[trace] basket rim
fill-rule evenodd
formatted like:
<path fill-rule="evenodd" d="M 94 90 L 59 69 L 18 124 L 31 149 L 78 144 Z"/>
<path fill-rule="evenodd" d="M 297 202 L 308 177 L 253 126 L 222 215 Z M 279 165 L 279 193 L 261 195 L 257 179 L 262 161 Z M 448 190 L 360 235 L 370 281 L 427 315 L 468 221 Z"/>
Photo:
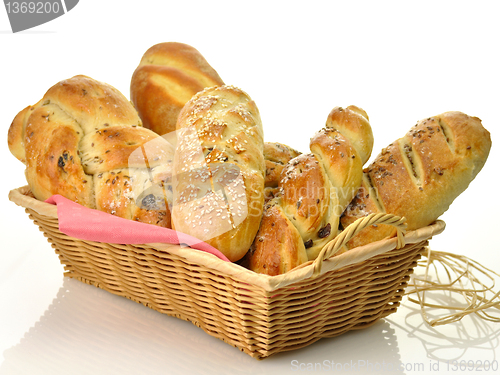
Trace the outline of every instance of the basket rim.
<path fill-rule="evenodd" d="M 255 273 L 237 264 L 221 260 L 214 255 L 182 246 L 163 243 L 142 244 L 162 252 L 171 253 L 181 257 L 191 263 L 199 264 L 220 274 L 236 278 L 243 282 L 259 287 L 268 292 L 273 292 L 280 288 L 311 278 L 313 274 L 313 261 L 307 262 L 284 274 L 273 276 Z M 392 250 L 397 247 L 397 238 L 390 238 L 352 249 L 346 252 L 323 261 L 320 275 L 354 264 L 361 262 L 372 257 Z M 31 209 L 41 215 L 57 220 L 57 206 L 41 201 L 29 196 L 30 189 L 27 185 L 9 191 L 9 200 L 22 207 Z M 438 220 L 431 225 L 415 230 L 407 232 L 404 236 L 405 244 L 410 245 L 425 241 L 438 234 L 442 233 L 446 226 L 444 221 Z M 128 245 L 134 247 L 141 247 L 141 245 Z"/>

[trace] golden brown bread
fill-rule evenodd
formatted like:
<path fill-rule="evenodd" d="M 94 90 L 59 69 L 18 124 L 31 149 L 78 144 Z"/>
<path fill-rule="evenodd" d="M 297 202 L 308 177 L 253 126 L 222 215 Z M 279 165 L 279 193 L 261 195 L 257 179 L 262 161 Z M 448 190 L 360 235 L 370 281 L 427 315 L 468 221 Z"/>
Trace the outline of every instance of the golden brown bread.
<path fill-rule="evenodd" d="M 490 134 L 482 125 L 479 119 L 460 112 L 447 112 L 442 114 L 419 121 L 404 137 L 397 140 L 384 149 L 371 165 L 365 170 L 361 189 L 344 214 L 341 223 L 345 227 L 359 218 L 372 213 L 384 212 L 406 217 L 408 230 L 413 230 L 430 224 L 445 212 L 456 197 L 464 191 L 482 168 L 488 156 L 491 146 Z M 350 241 L 348 245 L 352 248 L 382 239 L 395 233 L 390 227 L 382 225 L 365 229 Z"/>
<path fill-rule="evenodd" d="M 37 104 L 27 107 L 16 116 L 9 130 L 8 142 L 11 152 L 26 165 L 26 178 L 32 192 L 37 199 L 44 200 L 55 194 L 59 194 L 85 206 L 98 209 L 125 218 L 168 227 L 170 223 L 170 217 L 164 194 L 162 177 L 165 172 L 165 166 L 173 155 L 168 143 L 152 131 L 142 128 L 140 120 L 134 108 L 120 92 L 111 86 L 84 76 L 75 76 L 51 87 Z"/>
<path fill-rule="evenodd" d="M 275 142 L 264 142 L 264 155 L 266 170 L 264 195 L 266 203 L 275 197 L 280 192 L 278 187 L 282 172 L 287 163 L 292 159 L 301 153 L 286 145 Z"/>
<path fill-rule="evenodd" d="M 244 91 L 231 86 L 221 86 L 206 89 L 194 96 L 184 107 L 179 116 L 177 127 L 177 143 L 174 160 L 172 221 L 175 229 L 194 236 L 210 244 L 221 251 L 233 262 L 242 258 L 248 250 L 258 229 L 262 214 L 265 167 L 263 155 L 263 132 L 259 112 L 255 104 Z"/>
<path fill-rule="evenodd" d="M 273 188 L 278 187 L 281 174 L 286 164 L 292 159 L 301 154 L 297 151 L 286 145 L 275 142 L 264 142 L 264 156 L 266 168 L 265 185 L 267 187 Z"/>
<path fill-rule="evenodd" d="M 350 106 L 346 108 L 337 107 L 332 110 L 327 119 L 326 127 L 315 134 L 310 143 L 311 154 L 302 154 L 291 160 L 283 170 L 279 184 L 279 195 L 267 203 L 261 225 L 248 256 L 249 268 L 255 272 L 273 275 L 286 272 L 307 260 L 315 259 L 323 246 L 338 234 L 339 220 L 343 211 L 355 195 L 361 183 L 362 167 L 370 155 L 370 151 L 373 144 L 373 137 L 366 113 L 358 107 Z M 289 252 L 294 252 L 292 257 Z"/>
<path fill-rule="evenodd" d="M 190 46 L 182 43 L 169 42 L 155 45 L 146 51 L 132 77 L 131 84 L 131 100 L 134 104 L 143 122 L 144 127 L 151 129 L 157 133 L 163 135 L 175 130 L 178 116 L 185 103 L 196 93 L 207 87 L 224 85 L 224 83 L 217 73 L 197 50 Z M 278 180 L 284 165 L 300 153 L 285 145 L 274 142 L 265 142 L 264 147 L 264 157 L 266 165 L 265 188 L 265 199 L 270 200 L 277 192 Z"/>
<path fill-rule="evenodd" d="M 258 234 L 255 240 L 258 242 L 258 247 L 255 243 L 245 257 L 243 265 L 255 272 L 273 276 L 283 274 L 299 265 L 308 261 L 308 259 L 304 243 L 298 231 L 283 211 L 283 207 L 278 204 L 273 204 L 266 207 Z"/>
<path fill-rule="evenodd" d="M 155 45 L 146 51 L 132 76 L 130 90 L 131 100 L 136 108 L 143 122 L 144 127 L 148 128 L 161 135 L 175 131 L 178 116 L 182 108 L 193 95 L 207 87 L 225 84 L 217 73 L 196 49 L 188 45 L 180 43 L 169 42 Z"/>

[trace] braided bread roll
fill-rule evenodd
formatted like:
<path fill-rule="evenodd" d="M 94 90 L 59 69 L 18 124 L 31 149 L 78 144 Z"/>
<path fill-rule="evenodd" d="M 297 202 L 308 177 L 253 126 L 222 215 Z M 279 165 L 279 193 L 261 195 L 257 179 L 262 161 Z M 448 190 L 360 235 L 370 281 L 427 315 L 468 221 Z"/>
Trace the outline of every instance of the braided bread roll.
<path fill-rule="evenodd" d="M 130 93 L 131 99 L 141 118 L 145 127 L 161 135 L 175 131 L 178 116 L 182 108 L 193 95 L 207 87 L 225 84 L 216 72 L 196 49 L 186 44 L 170 42 L 155 45 L 148 49 L 143 56 L 131 79 Z"/>
<path fill-rule="evenodd" d="M 255 104 L 244 91 L 231 86 L 221 86 L 206 89 L 196 95 L 185 105 L 178 119 L 177 128 L 178 137 L 174 160 L 172 221 L 175 229 L 203 240 L 218 249 L 232 261 L 240 260 L 248 250 L 258 229 L 262 214 L 264 199 L 263 195 L 265 167 L 263 155 L 263 132 L 259 112 Z"/>
<path fill-rule="evenodd" d="M 429 225 L 445 212 L 456 197 L 462 193 L 481 170 L 487 159 L 491 146 L 490 134 L 482 125 L 480 119 L 458 112 L 448 112 L 419 121 L 405 136 L 392 143 L 380 153 L 373 163 L 364 171 L 363 184 L 359 192 L 344 214 L 340 222 L 345 228 L 354 221 L 371 213 L 390 213 L 406 218 L 408 231 Z M 364 229 L 348 243 L 348 247 L 352 248 L 383 239 L 394 234 L 392 227 L 384 225 Z"/>
<path fill-rule="evenodd" d="M 273 142 L 264 142 L 264 156 L 266 168 L 265 185 L 267 187 L 273 188 L 278 187 L 281 174 L 286 164 L 292 159 L 300 155 L 301 153 L 288 146 L 281 143 Z"/>
<path fill-rule="evenodd" d="M 15 118 L 8 132 L 8 144 L 12 154 L 26 165 L 26 178 L 33 195 L 43 201 L 56 193 L 83 205 L 125 218 L 166 227 L 170 227 L 170 217 L 162 184 L 162 176 L 171 173 L 166 166 L 174 154 L 168 143 L 152 131 L 142 128 L 141 122 L 134 108 L 120 92 L 111 86 L 80 75 L 60 82 L 50 88 L 37 104 L 25 108 Z"/>
<path fill-rule="evenodd" d="M 297 151 L 286 145 L 275 142 L 264 142 L 264 155 L 266 170 L 264 195 L 266 203 L 275 197 L 280 192 L 278 187 L 281 174 L 287 163 L 292 159 L 301 154 Z"/>
<path fill-rule="evenodd" d="M 262 222 L 248 257 L 249 268 L 259 273 L 274 275 L 284 273 L 302 263 L 316 258 L 323 246 L 338 234 L 339 221 L 341 214 L 357 192 L 361 183 L 362 167 L 370 156 L 373 143 L 373 136 L 367 114 L 361 109 L 355 106 L 345 108 L 337 107 L 332 110 L 327 119 L 326 127 L 315 134 L 310 143 L 311 154 L 303 154 L 291 160 L 284 169 L 279 183 L 280 195 L 266 204 Z"/>

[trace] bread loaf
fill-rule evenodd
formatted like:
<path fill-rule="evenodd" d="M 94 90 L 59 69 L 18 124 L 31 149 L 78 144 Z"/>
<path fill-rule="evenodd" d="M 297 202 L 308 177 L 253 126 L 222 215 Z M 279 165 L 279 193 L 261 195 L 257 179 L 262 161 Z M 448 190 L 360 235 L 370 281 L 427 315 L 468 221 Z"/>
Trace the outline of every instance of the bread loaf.
<path fill-rule="evenodd" d="M 232 261 L 240 260 L 248 250 L 258 229 L 262 214 L 265 167 L 263 155 L 263 132 L 259 112 L 255 104 L 244 91 L 231 86 L 221 86 L 206 89 L 196 95 L 185 105 L 180 114 L 177 125 L 177 143 L 174 160 L 172 221 L 175 229 L 203 240 L 221 251 Z"/>
<path fill-rule="evenodd" d="M 266 168 L 265 185 L 267 187 L 273 188 L 278 187 L 281 174 L 286 164 L 292 159 L 301 154 L 297 151 L 286 145 L 275 142 L 264 142 L 264 156 Z"/>
<path fill-rule="evenodd" d="M 142 127 L 137 112 L 124 96 L 113 87 L 84 76 L 76 76 L 52 86 L 37 104 L 27 107 L 16 116 L 9 130 L 8 143 L 11 152 L 26 165 L 26 178 L 33 195 L 42 201 L 57 193 L 85 206 L 98 209 L 121 217 L 166 227 L 170 227 L 170 217 L 163 187 L 163 176 L 170 174 L 167 166 L 173 155 L 173 151 L 165 141 L 155 133 Z"/>
<path fill-rule="evenodd" d="M 146 51 L 132 77 L 131 84 L 131 100 L 137 109 L 144 126 L 162 135 L 175 131 L 177 119 L 181 109 L 192 96 L 206 87 L 224 85 L 223 81 L 216 72 L 196 49 L 186 44 L 170 42 L 157 44 Z M 277 191 L 279 176 L 285 164 L 300 153 L 285 145 L 274 142 L 265 142 L 264 147 L 264 157 L 266 165 L 265 186 L 265 199 L 271 199 Z"/>
<path fill-rule="evenodd" d="M 275 197 L 280 192 L 278 187 L 281 174 L 286 164 L 292 159 L 301 153 L 286 145 L 275 142 L 264 142 L 264 156 L 266 168 L 265 183 L 264 195 L 266 203 Z"/>
<path fill-rule="evenodd" d="M 299 155 L 290 161 L 283 170 L 279 184 L 280 194 L 266 204 L 262 222 L 248 257 L 249 268 L 256 272 L 276 275 L 287 271 L 308 260 L 315 259 L 323 246 L 338 234 L 339 221 L 341 214 L 355 195 L 361 183 L 362 167 L 370 156 L 373 141 L 373 137 L 367 114 L 358 107 L 350 106 L 344 109 L 340 107 L 334 108 L 328 116 L 325 128 L 315 134 L 310 143 L 311 153 Z"/>
<path fill-rule="evenodd" d="M 186 44 L 170 42 L 155 45 L 148 49 L 143 56 L 131 79 L 130 94 L 131 100 L 138 112 L 144 126 L 161 135 L 175 131 L 178 116 L 182 108 L 191 97 L 196 93 L 207 87 L 220 85 L 224 84 L 217 73 L 196 49 Z"/>
<path fill-rule="evenodd" d="M 341 223 L 345 227 L 359 218 L 369 214 L 381 212 L 394 214 L 406 218 L 409 231 L 429 225 L 445 212 L 456 197 L 464 191 L 483 167 L 490 151 L 491 143 L 489 132 L 483 128 L 480 120 L 460 112 L 447 112 L 442 114 L 419 121 L 405 136 L 392 143 L 380 153 L 373 163 L 365 170 L 361 189 L 342 217 Z M 382 239 L 393 234 L 391 227 L 382 225 L 368 228 L 361 232 L 349 242 L 348 246 L 352 248 Z"/>

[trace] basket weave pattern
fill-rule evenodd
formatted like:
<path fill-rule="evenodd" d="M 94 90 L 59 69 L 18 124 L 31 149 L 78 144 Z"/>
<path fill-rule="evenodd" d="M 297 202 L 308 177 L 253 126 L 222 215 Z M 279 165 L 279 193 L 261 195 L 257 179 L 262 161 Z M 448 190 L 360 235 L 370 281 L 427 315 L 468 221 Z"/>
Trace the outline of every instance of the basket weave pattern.
<path fill-rule="evenodd" d="M 354 329 L 362 329 L 397 310 L 410 276 L 428 242 L 429 238 L 373 256 L 366 260 L 312 277 L 299 279 L 283 287 L 269 290 L 249 282 L 247 278 L 226 274 L 168 251 L 179 246 L 171 245 L 159 249 L 151 245 L 121 245 L 84 241 L 69 237 L 59 231 L 57 218 L 42 214 L 24 205 L 29 216 L 45 235 L 59 257 L 65 269 L 65 275 L 143 304 L 157 311 L 191 322 L 210 334 L 254 357 L 261 359 L 280 352 L 297 349 L 308 345 L 324 337 L 333 337 Z M 25 197 L 30 191 L 20 190 Z M 242 275 L 250 271 L 242 269 Z"/>

